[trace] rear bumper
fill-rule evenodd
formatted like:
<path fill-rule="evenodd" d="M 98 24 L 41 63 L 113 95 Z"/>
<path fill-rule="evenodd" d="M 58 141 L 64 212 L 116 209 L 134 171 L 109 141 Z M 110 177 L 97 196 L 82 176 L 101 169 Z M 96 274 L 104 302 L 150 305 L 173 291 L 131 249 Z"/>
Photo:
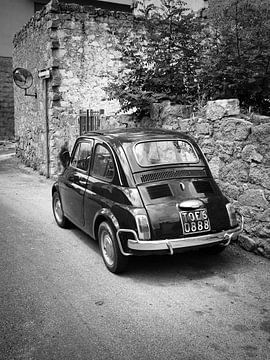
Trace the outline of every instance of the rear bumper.
<path fill-rule="evenodd" d="M 229 244 L 231 240 L 236 238 L 243 230 L 243 216 L 241 220 L 241 225 L 235 228 L 213 234 L 202 235 L 190 237 L 186 237 L 173 239 L 146 241 L 139 240 L 135 231 L 127 229 L 119 229 L 117 232 L 117 238 L 119 245 L 119 247 L 123 255 L 132 255 L 132 251 L 137 252 L 151 252 L 168 251 L 172 256 L 175 250 L 189 248 L 193 248 L 205 246 L 220 245 L 225 247 Z M 121 232 L 133 234 L 134 239 L 127 239 L 127 247 L 131 252 L 124 251 L 122 244 L 120 240 L 120 236 Z"/>

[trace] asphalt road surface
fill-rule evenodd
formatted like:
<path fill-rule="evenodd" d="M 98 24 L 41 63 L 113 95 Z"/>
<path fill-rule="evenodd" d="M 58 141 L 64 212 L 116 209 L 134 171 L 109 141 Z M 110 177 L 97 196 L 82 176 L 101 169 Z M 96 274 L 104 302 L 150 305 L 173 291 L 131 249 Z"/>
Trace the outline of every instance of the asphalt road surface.
<path fill-rule="evenodd" d="M 270 264 L 269 260 L 244 251 L 235 244 L 231 246 L 221 255 L 207 256 L 195 252 L 170 256 L 159 256 L 132 258 L 128 271 L 122 275 L 113 275 L 105 268 L 96 242 L 74 227 L 66 231 L 56 226 L 51 209 L 51 181 L 29 170 L 17 166 L 14 158 L 4 157 L 0 163 L 0 358 L 5 360 L 10 359 L 67 360 L 71 359 L 150 360 L 207 360 L 270 359 Z"/>

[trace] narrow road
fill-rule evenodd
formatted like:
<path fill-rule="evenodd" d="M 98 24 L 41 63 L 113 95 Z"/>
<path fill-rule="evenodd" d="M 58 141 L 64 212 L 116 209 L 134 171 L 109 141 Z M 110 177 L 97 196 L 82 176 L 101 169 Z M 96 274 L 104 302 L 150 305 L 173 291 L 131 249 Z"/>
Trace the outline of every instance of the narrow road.
<path fill-rule="evenodd" d="M 113 275 L 105 268 L 96 242 L 74 227 L 68 230 L 60 229 L 55 223 L 51 209 L 51 181 L 28 169 L 18 166 L 16 158 L 4 158 L 0 162 L 0 359 L 69 360 L 83 359 L 96 360 L 104 359 L 117 360 L 207 360 L 270 359 L 270 261 L 245 251 L 233 244 L 222 255 L 206 256 L 199 253 L 188 253 L 171 256 L 159 256 L 132 258 L 128 271 L 121 276 Z"/>

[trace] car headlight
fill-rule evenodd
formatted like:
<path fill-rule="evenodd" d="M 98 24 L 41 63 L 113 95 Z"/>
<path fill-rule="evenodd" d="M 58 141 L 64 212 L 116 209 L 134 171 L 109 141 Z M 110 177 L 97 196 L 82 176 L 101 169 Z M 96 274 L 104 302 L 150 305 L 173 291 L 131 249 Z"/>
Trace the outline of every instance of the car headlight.
<path fill-rule="evenodd" d="M 150 228 L 147 216 L 145 215 L 137 215 L 135 216 L 137 227 L 139 240 L 149 240 L 150 238 Z"/>
<path fill-rule="evenodd" d="M 231 203 L 227 203 L 229 204 L 226 204 L 226 207 L 230 222 L 231 227 L 234 227 L 238 225 L 237 217 L 235 208 L 234 207 Z"/>

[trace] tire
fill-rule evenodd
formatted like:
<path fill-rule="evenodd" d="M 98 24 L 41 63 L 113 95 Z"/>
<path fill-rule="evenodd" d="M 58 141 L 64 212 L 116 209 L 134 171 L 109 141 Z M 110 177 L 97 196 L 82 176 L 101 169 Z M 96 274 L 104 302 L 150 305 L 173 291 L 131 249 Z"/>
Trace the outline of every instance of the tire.
<path fill-rule="evenodd" d="M 99 245 L 104 263 L 110 272 L 117 274 L 122 272 L 126 269 L 128 262 L 127 257 L 122 254 L 119 248 L 118 243 L 116 239 L 115 232 L 112 227 L 108 222 L 102 222 L 99 227 L 98 232 L 98 237 Z"/>
<path fill-rule="evenodd" d="M 214 246 L 203 248 L 202 251 L 206 254 L 213 255 L 218 254 L 224 251 L 227 247 L 227 246 L 218 245 L 214 245 Z"/>
<path fill-rule="evenodd" d="M 58 191 L 54 192 L 52 201 L 52 205 L 54 217 L 59 227 L 64 228 L 68 228 L 69 226 L 69 221 L 64 215 L 64 214 L 60 197 Z"/>

